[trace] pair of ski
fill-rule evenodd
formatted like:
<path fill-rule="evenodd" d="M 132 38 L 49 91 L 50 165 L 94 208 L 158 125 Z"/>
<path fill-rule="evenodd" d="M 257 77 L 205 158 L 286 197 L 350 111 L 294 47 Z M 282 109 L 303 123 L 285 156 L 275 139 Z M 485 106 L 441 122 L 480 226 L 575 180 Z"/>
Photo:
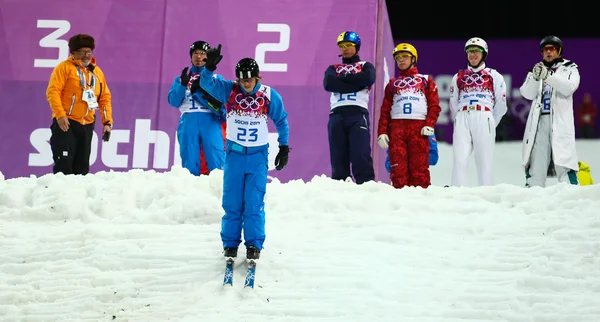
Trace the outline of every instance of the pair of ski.
<path fill-rule="evenodd" d="M 254 288 L 255 276 L 256 264 L 255 260 L 249 259 L 251 260 L 247 260 L 248 265 L 247 269 L 247 273 L 244 285 L 244 288 Z M 226 263 L 223 286 L 233 286 L 233 281 L 234 265 L 235 259 L 230 257 L 226 259 Z"/>

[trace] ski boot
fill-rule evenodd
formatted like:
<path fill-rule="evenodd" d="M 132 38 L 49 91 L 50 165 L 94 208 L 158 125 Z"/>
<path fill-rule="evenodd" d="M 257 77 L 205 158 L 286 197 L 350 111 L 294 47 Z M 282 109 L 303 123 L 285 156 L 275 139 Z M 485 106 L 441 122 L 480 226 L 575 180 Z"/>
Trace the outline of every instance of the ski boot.
<path fill-rule="evenodd" d="M 260 256 L 260 251 L 261 250 L 253 246 L 249 246 L 247 249 L 246 256 L 247 260 L 258 260 Z"/>
<path fill-rule="evenodd" d="M 224 253 L 224 257 L 229 258 L 233 258 L 234 260 L 237 256 L 238 250 L 238 248 L 228 247 L 230 248 L 224 248 L 223 255 Z"/>

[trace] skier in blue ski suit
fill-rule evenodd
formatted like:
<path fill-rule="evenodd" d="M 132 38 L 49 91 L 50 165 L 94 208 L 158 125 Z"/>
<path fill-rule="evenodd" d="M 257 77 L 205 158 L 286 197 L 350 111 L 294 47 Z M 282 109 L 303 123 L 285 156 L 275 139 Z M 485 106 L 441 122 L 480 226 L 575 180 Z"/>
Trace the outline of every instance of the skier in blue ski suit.
<path fill-rule="evenodd" d="M 437 142 L 435 134 L 431 135 L 433 136 L 429 136 L 430 149 L 429 156 L 429 165 L 432 166 L 436 165 L 438 161 L 439 157 L 438 148 Z M 386 149 L 386 154 L 385 167 L 388 173 L 392 172 L 391 171 L 391 165 L 389 159 L 389 150 Z"/>
<path fill-rule="evenodd" d="M 201 167 L 201 149 L 203 150 L 207 168 L 209 172 L 215 169 L 222 169 L 225 157 L 224 143 L 221 124 L 222 120 L 212 112 L 207 99 L 204 95 L 195 95 L 192 99 L 192 94 L 199 90 L 199 86 L 194 86 L 194 81 L 200 77 L 200 73 L 204 69 L 206 54 L 209 48 L 209 44 L 203 41 L 196 41 L 191 45 L 189 50 L 192 66 L 188 73 L 188 67 L 183 68 L 181 76 L 175 78 L 168 95 L 168 101 L 170 105 L 180 110 L 181 114 L 177 132 L 177 138 L 179 142 L 182 167 L 188 169 L 191 174 L 199 176 Z M 215 75 L 221 78 L 223 76 Z"/>
<path fill-rule="evenodd" d="M 199 83 L 206 94 L 226 104 L 213 110 L 219 115 L 226 115 L 227 123 L 226 157 L 224 169 L 222 206 L 225 212 L 222 221 L 221 237 L 223 244 L 225 257 L 237 257 L 237 250 L 240 243 L 243 228 L 247 259 L 258 259 L 265 239 L 265 221 L 264 200 L 267 182 L 268 162 L 268 132 L 267 122 L 269 118 L 273 120 L 278 133 L 279 151 L 275 160 L 276 170 L 281 170 L 287 165 L 289 149 L 288 144 L 289 130 L 287 116 L 280 94 L 269 86 L 260 83 L 259 66 L 253 58 L 244 58 L 236 64 L 236 81 L 218 79 L 213 77 L 213 72 L 221 58 L 221 44 L 217 48 L 211 48 L 208 52 L 205 68 L 201 73 Z"/>

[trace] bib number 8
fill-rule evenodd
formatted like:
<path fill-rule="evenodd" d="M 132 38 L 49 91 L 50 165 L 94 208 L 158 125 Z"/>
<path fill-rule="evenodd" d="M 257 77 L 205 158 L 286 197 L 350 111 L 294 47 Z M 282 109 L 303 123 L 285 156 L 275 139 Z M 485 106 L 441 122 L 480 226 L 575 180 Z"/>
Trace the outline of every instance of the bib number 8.
<path fill-rule="evenodd" d="M 402 105 L 403 109 L 403 114 L 411 114 L 412 112 L 412 103 L 406 103 Z"/>

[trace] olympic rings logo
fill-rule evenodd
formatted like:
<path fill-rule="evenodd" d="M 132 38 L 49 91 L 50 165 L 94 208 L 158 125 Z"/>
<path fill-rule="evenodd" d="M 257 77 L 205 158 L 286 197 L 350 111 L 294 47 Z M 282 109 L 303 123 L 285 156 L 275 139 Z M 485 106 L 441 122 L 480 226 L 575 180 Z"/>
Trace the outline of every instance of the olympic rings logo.
<path fill-rule="evenodd" d="M 461 81 L 468 86 L 473 85 L 481 86 L 482 85 L 490 81 L 490 76 L 486 74 L 467 74 L 462 76 Z"/>
<path fill-rule="evenodd" d="M 243 94 L 240 93 L 235 96 L 235 100 L 239 107 L 240 106 L 243 110 L 247 110 L 249 108 L 253 111 L 257 110 L 265 104 L 265 100 L 264 98 L 259 96 L 260 97 L 245 96 L 245 98 Z"/>
<path fill-rule="evenodd" d="M 399 88 L 402 89 L 408 87 L 414 87 L 423 82 L 423 80 L 419 77 L 404 77 L 400 79 L 398 79 L 394 82 L 394 86 Z"/>
<path fill-rule="evenodd" d="M 343 74 L 356 73 L 357 73 L 361 71 L 356 65 L 337 65 L 336 69 L 336 73 L 340 75 L 343 71 L 345 73 Z"/>

